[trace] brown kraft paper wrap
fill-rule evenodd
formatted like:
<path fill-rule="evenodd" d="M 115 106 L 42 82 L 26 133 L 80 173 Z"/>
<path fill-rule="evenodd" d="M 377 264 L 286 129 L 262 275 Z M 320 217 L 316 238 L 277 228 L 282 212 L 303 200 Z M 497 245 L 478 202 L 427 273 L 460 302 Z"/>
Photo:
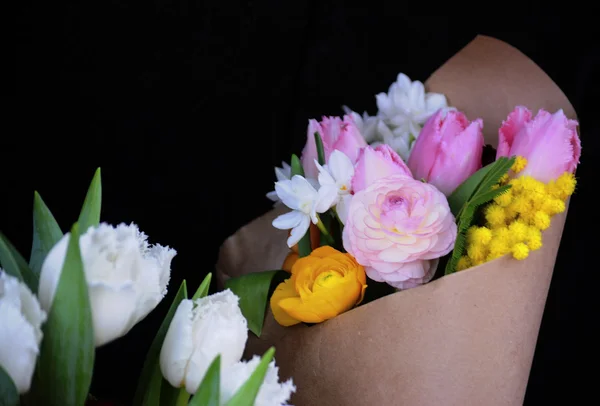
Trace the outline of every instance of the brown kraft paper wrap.
<path fill-rule="evenodd" d="M 326 322 L 309 327 L 302 325 L 284 328 L 277 324 L 268 309 L 261 338 L 250 332 L 245 356 L 262 355 L 271 344 L 277 348 L 275 356 L 282 380 L 292 377 L 298 389 L 290 403 L 296 405 L 487 405 L 522 405 L 548 290 L 567 212 L 552 217 L 551 227 L 543 233 L 543 247 L 521 262 L 506 256 L 470 269 L 446 276 L 419 287 L 396 293 L 358 307 Z M 565 95 L 541 69 L 517 49 L 494 38 L 478 36 L 430 76 L 425 85 L 428 90 L 445 94 L 451 105 L 463 111 L 469 119 L 483 118 L 486 143 L 496 146 L 499 126 L 516 105 L 525 105 L 535 113 L 540 107 L 552 112 L 562 108 L 569 118 L 576 119 L 574 110 Z M 217 276 L 221 287 L 228 277 L 280 268 L 289 250 L 286 245 L 287 231 L 276 230 L 270 222 L 288 208 L 276 208 L 245 226 L 224 242 L 217 265 Z"/>

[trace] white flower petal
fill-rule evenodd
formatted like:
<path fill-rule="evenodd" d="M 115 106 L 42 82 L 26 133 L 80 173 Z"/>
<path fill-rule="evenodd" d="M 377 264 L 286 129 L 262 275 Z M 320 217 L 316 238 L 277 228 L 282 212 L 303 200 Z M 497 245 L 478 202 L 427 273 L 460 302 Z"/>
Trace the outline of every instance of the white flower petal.
<path fill-rule="evenodd" d="M 192 300 L 184 299 L 179 304 L 167 331 L 165 338 L 162 345 L 159 361 L 162 375 L 173 387 L 179 388 L 184 386 L 187 366 L 194 350 L 193 331 L 192 323 L 193 315 L 193 304 Z"/>
<path fill-rule="evenodd" d="M 8 275 L 0 268 L 0 365 L 11 378 L 20 394 L 25 393 L 29 390 L 39 351 L 39 345 L 43 337 L 41 326 L 46 320 L 46 313 L 42 311 L 34 295 L 25 284 L 21 282 L 15 277 Z"/>
<path fill-rule="evenodd" d="M 283 180 L 275 183 L 275 190 L 277 194 L 283 203 L 288 207 L 293 210 L 298 210 L 300 207 L 300 202 L 295 190 L 292 185 L 292 180 Z"/>
<path fill-rule="evenodd" d="M 291 231 L 290 236 L 287 241 L 287 244 L 290 248 L 297 244 L 301 239 L 305 235 L 309 229 L 310 225 L 310 218 L 304 214 L 299 224 L 294 227 Z"/>
<path fill-rule="evenodd" d="M 341 197 L 338 202 L 336 206 L 336 211 L 339 218 L 341 222 L 345 225 L 347 220 L 350 203 L 352 199 L 352 195 L 348 194 Z"/>
<path fill-rule="evenodd" d="M 194 349 L 188 364 L 186 372 L 186 390 L 191 394 L 195 393 L 208 368 L 217 355 L 221 355 L 221 368 L 226 368 L 241 360 L 248 336 L 247 323 L 239 307 L 239 298 L 228 289 L 197 300 L 193 318 L 193 339 Z"/>
<path fill-rule="evenodd" d="M 303 217 L 306 217 L 306 215 L 299 211 L 296 210 L 280 215 L 272 221 L 272 225 L 276 228 L 282 230 L 288 230 L 293 228 L 299 225 L 302 221 Z"/>
<path fill-rule="evenodd" d="M 337 186 L 333 185 L 327 185 L 322 187 L 319 191 L 319 196 L 315 205 L 314 209 L 314 213 L 318 213 L 324 213 L 336 204 L 338 200 L 339 196 L 339 192 Z M 313 222 L 316 223 L 316 222 L 313 217 Z M 317 215 L 315 214 L 315 219 Z"/>
<path fill-rule="evenodd" d="M 270 191 L 272 192 L 268 192 L 266 195 L 267 198 L 274 202 L 280 202 L 280 200 L 278 196 L 276 191 Z"/>
<path fill-rule="evenodd" d="M 323 166 L 319 164 L 317 160 L 314 160 L 319 172 L 318 179 L 318 181 L 320 186 L 329 185 L 333 185 L 335 184 L 335 180 L 331 175 L 328 170 L 329 166 L 327 164 L 324 168 Z M 331 156 L 330 158 L 330 163 L 331 161 Z"/>
<path fill-rule="evenodd" d="M 354 166 L 348 156 L 342 152 L 338 150 L 334 150 L 330 156 L 328 168 L 331 173 L 337 184 L 349 185 L 351 180 L 354 175 Z"/>

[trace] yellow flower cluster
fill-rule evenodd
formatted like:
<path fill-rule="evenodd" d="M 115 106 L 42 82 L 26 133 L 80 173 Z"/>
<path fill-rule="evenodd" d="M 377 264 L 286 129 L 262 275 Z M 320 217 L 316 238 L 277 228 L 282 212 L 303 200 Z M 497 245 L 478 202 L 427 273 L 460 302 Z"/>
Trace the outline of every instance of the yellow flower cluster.
<path fill-rule="evenodd" d="M 515 177 L 504 176 L 497 187 L 510 184 L 512 188 L 497 197 L 484 208 L 485 226 L 472 226 L 467 233 L 465 254 L 458 261 L 457 270 L 462 270 L 511 253 L 515 259 L 522 260 L 528 257 L 529 253 L 542 247 L 542 231 L 550 227 L 551 217 L 565 210 L 565 201 L 575 192 L 576 180 L 573 174 L 566 172 L 557 179 L 546 184 L 526 175 Z M 518 156 L 511 170 L 515 175 L 524 169 L 527 163 L 526 159 Z"/>

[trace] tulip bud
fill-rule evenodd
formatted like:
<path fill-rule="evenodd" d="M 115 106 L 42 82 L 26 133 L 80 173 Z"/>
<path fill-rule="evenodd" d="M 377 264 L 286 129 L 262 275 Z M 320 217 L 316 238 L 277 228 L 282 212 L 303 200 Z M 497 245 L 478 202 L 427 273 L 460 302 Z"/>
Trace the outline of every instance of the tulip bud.
<path fill-rule="evenodd" d="M 30 387 L 32 378 L 40 348 L 40 344 L 43 336 L 40 326 L 46 321 L 47 315 L 41 308 L 36 298 L 27 286 L 14 277 L 7 274 L 0 267 L 0 365 L 11 378 L 20 394 L 26 393 Z"/>
<path fill-rule="evenodd" d="M 522 106 L 517 106 L 503 123 L 499 131 L 499 142 L 497 152 L 497 157 L 506 156 L 504 157 L 520 156 L 526 158 L 527 164 L 525 168 L 519 175 L 528 175 L 544 183 L 557 179 L 565 172 L 573 173 L 578 165 L 581 152 L 581 143 L 576 130 L 578 122 L 567 118 L 561 109 L 553 114 L 541 109 L 536 116 L 532 117 L 531 111 Z"/>
<path fill-rule="evenodd" d="M 160 355 L 160 368 L 165 379 L 176 388 L 185 387 L 188 393 L 195 394 L 210 365 L 219 354 L 221 355 L 221 372 L 241 360 L 248 336 L 247 329 L 247 323 L 239 307 L 239 298 L 228 289 L 196 300 L 183 300 L 179 305 L 172 320 L 164 340 Z"/>
<path fill-rule="evenodd" d="M 314 162 L 318 158 L 316 144 L 314 137 L 315 132 L 319 133 L 322 141 L 326 162 L 334 150 L 338 150 L 348 156 L 352 163 L 356 162 L 360 150 L 368 144 L 362 136 L 351 115 L 347 115 L 342 118 L 338 117 L 323 117 L 322 121 L 310 120 L 307 132 L 307 141 L 302 153 L 301 159 L 306 178 L 317 179 L 319 172 L 317 167 Z"/>
<path fill-rule="evenodd" d="M 386 144 L 382 144 L 375 148 L 368 146 L 362 149 L 359 155 L 355 168 L 355 172 L 352 181 L 352 189 L 355 194 L 366 188 L 378 179 L 393 175 L 405 175 L 412 178 L 410 170 L 399 155 L 395 152 L 393 148 Z"/>
<path fill-rule="evenodd" d="M 483 122 L 479 119 L 469 122 L 465 114 L 459 111 L 448 111 L 441 109 L 426 122 L 415 143 L 412 151 L 408 160 L 408 166 L 417 180 L 424 180 L 433 185 L 444 194 L 448 196 L 462 183 L 483 166 L 481 160 L 483 151 L 484 141 L 482 132 Z"/>
<path fill-rule="evenodd" d="M 123 224 L 113 227 L 104 223 L 95 228 L 90 227 L 85 234 L 81 235 L 79 242 L 84 270 L 89 291 L 96 348 L 126 334 L 151 311 L 155 308 L 165 295 L 170 275 L 170 265 L 177 251 L 158 245 L 148 246 L 146 235 L 140 232 L 136 226 Z M 70 234 L 68 232 L 50 251 L 44 261 L 40 274 L 39 297 L 42 307 L 48 312 L 51 307 L 66 255 Z"/>

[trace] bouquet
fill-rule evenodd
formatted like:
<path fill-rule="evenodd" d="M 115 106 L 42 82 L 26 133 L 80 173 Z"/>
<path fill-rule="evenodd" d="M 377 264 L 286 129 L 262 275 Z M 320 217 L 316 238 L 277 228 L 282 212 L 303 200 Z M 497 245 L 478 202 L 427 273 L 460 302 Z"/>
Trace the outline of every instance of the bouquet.
<path fill-rule="evenodd" d="M 581 144 L 572 106 L 548 76 L 516 49 L 490 37 L 477 37 L 422 84 L 401 74 L 387 92 L 376 95 L 378 112 L 376 116 L 361 115 L 344 106 L 346 115 L 309 121 L 305 149 L 275 171 L 277 180 L 268 197 L 276 202 L 273 210 L 240 229 L 223 244 L 217 266 L 219 283 L 240 296 L 241 308 L 252 332 L 247 350 L 258 352 L 277 342 L 281 374 L 292 376 L 300 389 L 293 399 L 294 404 L 522 405 L 546 297 L 570 198 L 576 187 L 575 171 L 580 159 Z"/>
<path fill-rule="evenodd" d="M 26 260 L 4 235 L 0 233 L 0 383 L 0 406 L 24 405 L 75 406 L 98 404 L 89 391 L 92 378 L 96 348 L 121 338 L 146 317 L 166 296 L 170 281 L 171 263 L 178 251 L 166 246 L 148 243 L 148 237 L 134 224 L 112 225 L 100 222 L 102 188 L 99 168 L 91 183 L 77 222 L 64 234 L 39 194 L 35 193 L 33 213 L 33 240 L 30 259 Z M 239 305 L 239 298 L 230 289 L 209 294 L 212 273 L 208 275 L 190 297 L 185 279 L 179 287 L 171 305 L 150 347 L 138 383 L 133 406 L 254 406 L 276 406 L 285 404 L 296 389 L 291 379 L 280 383 L 272 347 L 248 360 L 241 360 L 248 337 L 248 327 Z"/>

